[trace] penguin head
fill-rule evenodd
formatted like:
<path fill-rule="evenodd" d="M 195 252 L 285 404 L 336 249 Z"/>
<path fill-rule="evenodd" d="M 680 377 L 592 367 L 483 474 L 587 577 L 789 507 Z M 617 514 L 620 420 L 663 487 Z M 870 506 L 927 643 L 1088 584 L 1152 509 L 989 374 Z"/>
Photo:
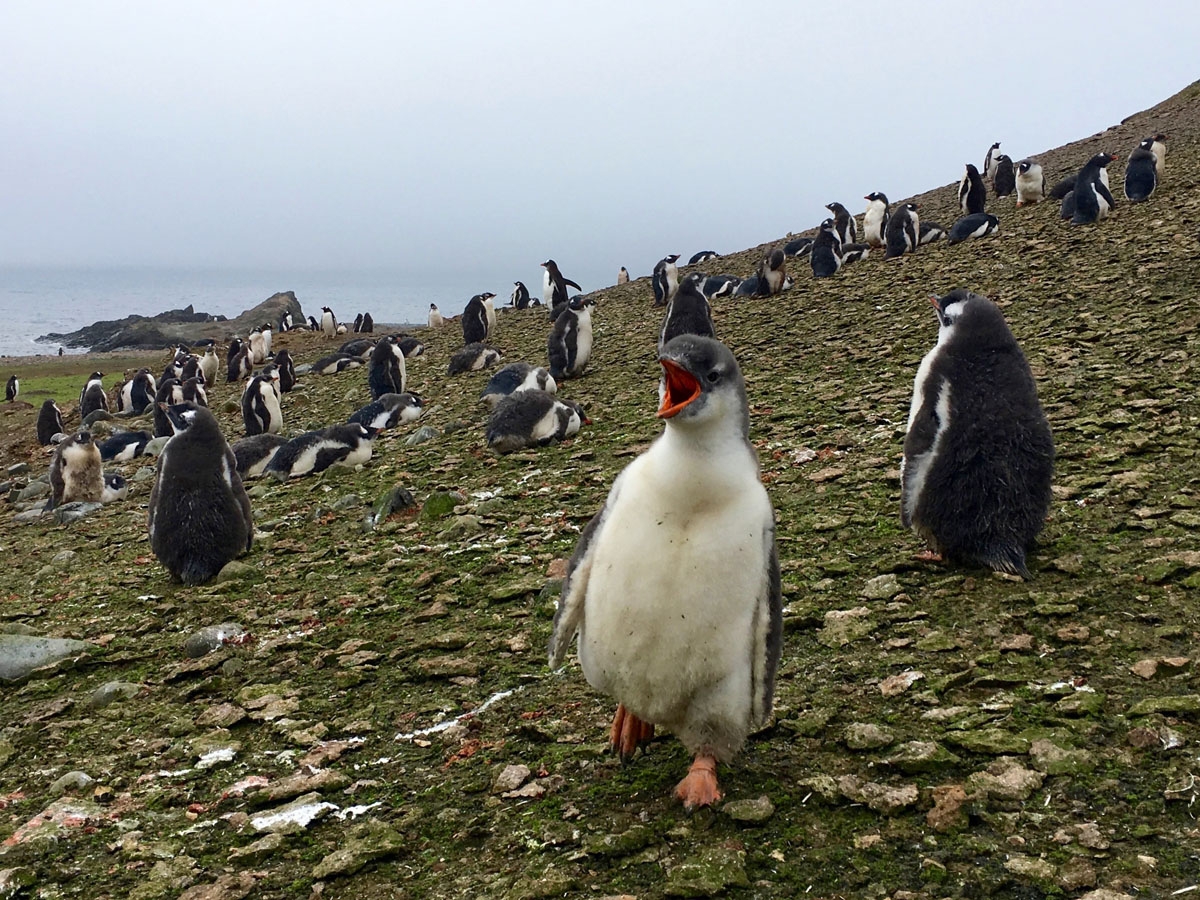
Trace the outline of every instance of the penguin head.
<path fill-rule="evenodd" d="M 1106 168 L 1109 164 L 1117 159 L 1116 155 L 1108 152 L 1102 152 L 1097 154 L 1089 161 L 1089 165 L 1093 165 L 1099 168 Z"/>
<path fill-rule="evenodd" d="M 75 444 L 85 446 L 90 444 L 93 442 L 93 438 L 90 432 L 86 429 L 82 429 L 74 434 L 71 439 Z"/>
<path fill-rule="evenodd" d="M 943 296 L 931 295 L 930 302 L 934 307 L 938 318 L 940 330 L 939 335 L 939 342 L 943 341 L 965 311 L 968 301 L 975 295 L 964 289 L 958 288 Z"/>
<path fill-rule="evenodd" d="M 822 232 L 833 233 L 835 230 L 835 224 L 833 219 L 827 218 L 821 222 L 818 230 Z"/>
<path fill-rule="evenodd" d="M 844 206 L 837 202 L 832 202 L 825 205 L 825 208 L 835 215 L 846 214 L 848 215 L 848 212 Z"/>
<path fill-rule="evenodd" d="M 999 149 L 1001 142 L 995 142 L 991 145 L 991 149 L 994 150 Z"/>
<path fill-rule="evenodd" d="M 979 172 L 976 166 L 968 162 L 965 166 L 965 173 L 968 178 L 979 177 Z"/>
<path fill-rule="evenodd" d="M 435 312 L 439 309 L 435 303 L 431 303 L 430 306 L 430 310 Z"/>
<path fill-rule="evenodd" d="M 710 338 L 684 333 L 672 339 L 660 351 L 659 362 L 664 371 L 660 385 L 660 405 L 657 416 L 668 420 L 668 424 L 686 428 L 703 428 L 723 420 L 737 421 L 742 436 L 747 435 L 749 423 L 743 376 L 732 352 L 720 342 Z"/>
<path fill-rule="evenodd" d="M 379 434 L 379 429 L 363 425 L 360 423 L 356 423 L 358 431 L 357 436 L 360 440 L 371 441 Z"/>
<path fill-rule="evenodd" d="M 707 277 L 704 272 L 690 272 L 680 281 L 679 291 L 691 294 L 700 294 L 699 284 Z"/>
<path fill-rule="evenodd" d="M 201 417 L 201 408 L 196 404 L 189 401 L 172 404 L 161 402 L 157 406 L 165 412 L 174 434 L 177 435 L 194 426 Z"/>
<path fill-rule="evenodd" d="M 911 213 L 912 212 L 917 212 L 919 209 L 919 205 L 913 201 L 908 203 L 904 204 L 903 208 Z"/>
<path fill-rule="evenodd" d="M 1026 159 L 1019 162 L 1017 165 L 1017 170 L 1023 174 L 1029 171 L 1033 164 L 1032 160 Z"/>
<path fill-rule="evenodd" d="M 548 259 L 547 261 L 543 262 L 540 266 L 549 270 L 557 270 L 557 265 L 553 259 Z"/>
<path fill-rule="evenodd" d="M 668 263 L 674 263 L 680 258 L 680 254 L 670 254 L 664 257 L 664 261 Z"/>
<path fill-rule="evenodd" d="M 873 192 L 870 194 L 865 196 L 865 199 L 872 203 L 880 203 L 885 207 L 889 205 L 888 197 L 881 192 Z"/>
<path fill-rule="evenodd" d="M 94 371 L 89 377 L 88 381 L 97 381 L 103 378 L 103 373 L 98 371 Z"/>
<path fill-rule="evenodd" d="M 103 475 L 103 482 L 104 486 L 101 498 L 101 502 L 110 502 L 123 499 L 128 495 L 128 486 L 126 480 L 119 474 L 113 473 Z"/>

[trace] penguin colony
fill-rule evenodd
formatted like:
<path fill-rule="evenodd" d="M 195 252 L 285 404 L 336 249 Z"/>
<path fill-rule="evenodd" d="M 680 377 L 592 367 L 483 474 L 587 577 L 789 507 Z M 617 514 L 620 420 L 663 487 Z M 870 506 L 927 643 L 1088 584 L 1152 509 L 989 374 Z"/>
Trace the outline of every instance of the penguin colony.
<path fill-rule="evenodd" d="M 615 480 L 606 502 L 583 532 L 568 569 L 550 643 L 550 665 L 560 666 L 576 637 L 584 678 L 618 702 L 610 742 L 624 760 L 650 741 L 656 724 L 676 734 L 694 759 L 675 793 L 688 810 L 721 800 L 716 766 L 734 757 L 754 728 L 769 718 L 781 644 L 781 595 L 773 509 L 761 482 L 749 432 L 749 398 L 735 357 L 716 337 L 711 298 L 739 293 L 737 278 L 691 272 L 680 278 L 674 253 L 654 267 L 654 304 L 666 307 L 658 337 L 662 435 Z M 899 519 L 929 545 L 929 557 L 1031 577 L 1027 556 L 1048 511 L 1055 450 L 1031 370 L 996 304 L 960 288 L 933 300 L 939 337 L 916 371 L 903 451 Z M 240 479 L 271 472 L 282 480 L 369 460 L 379 431 L 418 420 L 425 404 L 404 390 L 404 351 L 399 336 L 349 343 L 311 370 L 332 375 L 367 360 L 370 399 L 344 423 L 285 437 L 272 409 L 261 415 L 258 401 L 281 400 L 280 354 L 272 355 L 269 324 L 228 348 L 227 378 L 248 383 L 242 397 L 247 437 L 229 446 L 204 404 L 216 365 L 211 343 L 201 359 L 180 349 L 157 386 L 147 369 L 131 375 L 118 391 L 117 411 L 137 415 L 153 395 L 172 435 L 160 457 L 147 520 L 153 550 L 172 576 L 189 584 L 203 583 L 254 544 L 250 502 Z M 1016 193 L 1016 206 L 1036 204 L 1047 196 L 1042 166 L 1029 158 L 1014 164 L 996 145 L 989 149 L 982 174 L 968 163 L 960 185 L 961 218 L 949 229 L 921 221 L 915 203 L 892 208 L 883 193 L 868 194 L 862 232 L 843 205 L 832 202 L 816 236 L 766 250 L 746 296 L 771 297 L 787 290 L 786 260 L 809 256 L 814 277 L 828 277 L 879 246 L 891 260 L 945 236 L 951 245 L 996 231 L 1000 219 L 986 212 L 986 178 L 996 198 Z M 557 382 L 584 374 L 591 353 L 593 299 L 566 296 L 570 282 L 551 260 L 545 263 L 545 304 L 552 309 L 546 367 L 520 362 L 494 373 L 479 399 L 493 408 L 485 436 L 496 452 L 506 453 L 572 437 L 588 419 L 577 403 L 556 397 Z M 119 432 L 99 447 L 86 429 L 63 439 L 62 414 L 47 400 L 37 423 L 40 443 L 60 442 L 51 465 L 52 502 L 119 498 L 129 491 L 121 476 L 103 476 L 102 459 L 129 460 L 145 450 L 148 432 Z M 1061 193 L 1075 225 L 1098 222 L 1115 207 L 1105 171 L 1116 156 L 1102 152 L 1086 162 Z M 451 374 L 496 366 L 503 354 L 483 342 L 495 338 L 494 294 L 473 297 L 463 315 L 464 343 Z M 1131 203 L 1149 200 L 1161 175 L 1165 136 L 1155 134 L 1135 147 L 1125 171 L 1124 195 Z M 98 371 L 80 393 L 80 414 L 109 408 Z M 701 503 L 718 518 L 703 529 L 685 526 Z M 516 310 L 538 305 L 518 281 L 510 302 Z M 329 337 L 340 333 L 331 309 L 325 307 L 318 327 Z M 370 333 L 368 315 L 358 316 L 354 331 Z M 698 654 L 708 661 L 700 673 L 687 664 Z M 691 258 L 693 266 L 716 256 L 707 250 Z M 429 327 L 445 324 L 431 305 Z"/>

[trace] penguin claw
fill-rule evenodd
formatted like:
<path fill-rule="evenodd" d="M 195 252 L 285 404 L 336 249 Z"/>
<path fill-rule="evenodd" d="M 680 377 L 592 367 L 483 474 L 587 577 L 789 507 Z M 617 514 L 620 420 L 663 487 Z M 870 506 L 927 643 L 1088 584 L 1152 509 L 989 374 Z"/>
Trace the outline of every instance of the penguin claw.
<path fill-rule="evenodd" d="M 932 549 L 928 549 L 915 554 L 914 559 L 926 562 L 943 562 L 944 558 L 942 554 Z"/>
<path fill-rule="evenodd" d="M 678 784 L 675 791 L 676 795 L 682 802 L 686 812 L 690 813 L 703 806 L 710 806 L 720 801 L 723 797 L 716 775 L 717 760 L 712 756 L 698 755 L 694 760 L 687 775 Z"/>
<path fill-rule="evenodd" d="M 627 710 L 623 704 L 619 704 L 612 725 L 610 735 L 610 746 L 613 752 L 618 753 L 622 763 L 628 763 L 634 756 L 638 748 L 650 742 L 654 733 L 654 724 L 639 719 Z"/>

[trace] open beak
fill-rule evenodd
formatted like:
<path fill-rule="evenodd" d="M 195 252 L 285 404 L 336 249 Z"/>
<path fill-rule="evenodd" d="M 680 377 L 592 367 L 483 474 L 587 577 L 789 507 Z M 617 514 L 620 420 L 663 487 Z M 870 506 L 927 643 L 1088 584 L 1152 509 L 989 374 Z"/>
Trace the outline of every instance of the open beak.
<path fill-rule="evenodd" d="M 661 418 L 672 418 L 699 397 L 701 392 L 700 382 L 687 371 L 669 359 L 660 359 L 659 361 L 663 368 L 666 388 L 657 416 Z"/>

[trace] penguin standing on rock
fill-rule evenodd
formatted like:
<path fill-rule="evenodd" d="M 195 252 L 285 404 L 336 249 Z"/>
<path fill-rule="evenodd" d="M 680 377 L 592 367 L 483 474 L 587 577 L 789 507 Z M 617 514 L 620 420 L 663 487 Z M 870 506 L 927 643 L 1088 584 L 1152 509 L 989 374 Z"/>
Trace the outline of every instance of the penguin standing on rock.
<path fill-rule="evenodd" d="M 363 313 L 362 321 L 360 329 L 362 333 L 373 333 L 373 318 L 370 312 Z"/>
<path fill-rule="evenodd" d="M 671 254 L 661 260 L 654 266 L 652 280 L 655 299 L 655 306 L 666 306 L 678 290 L 679 278 L 676 262 L 679 258 L 679 254 Z"/>
<path fill-rule="evenodd" d="M 81 419 L 85 419 L 88 415 L 97 410 L 108 411 L 109 407 L 108 400 L 104 390 L 102 382 L 103 374 L 97 371 L 92 373 L 81 392 L 79 406 Z"/>
<path fill-rule="evenodd" d="M 356 317 L 351 330 L 355 333 L 359 333 L 361 329 L 363 317 L 362 313 L 356 314 Z"/>
<path fill-rule="evenodd" d="M 10 376 L 6 384 L 6 401 L 10 403 L 14 402 L 17 398 L 19 394 L 19 380 L 15 374 Z"/>
<path fill-rule="evenodd" d="M 250 502 L 242 482 L 233 453 L 209 410 L 188 404 L 174 404 L 165 409 L 175 433 L 159 457 L 149 503 L 148 528 L 152 551 L 174 578 L 192 586 L 212 580 L 225 564 L 252 548 L 253 524 Z"/>
<path fill-rule="evenodd" d="M 1050 428 L 1040 404 L 1030 367 L 997 306 L 988 299 L 960 288 L 943 297 L 932 298 L 939 322 L 938 344 L 921 361 L 915 380 L 901 470 L 901 521 L 929 543 L 932 554 L 1029 578 L 1025 554 L 1042 527 L 1050 504 L 1054 451 Z"/>
<path fill-rule="evenodd" d="M 160 381 L 155 395 L 153 408 L 154 426 L 154 437 L 166 437 L 174 434 L 174 429 L 167 413 L 167 406 L 183 403 L 183 385 L 177 378 L 168 378 Z"/>
<path fill-rule="evenodd" d="M 51 462 L 49 476 L 52 494 L 45 508 L 49 510 L 73 501 L 99 502 L 104 488 L 101 453 L 89 431 L 82 429 L 58 444 Z"/>
<path fill-rule="evenodd" d="M 835 275 L 841 266 L 840 243 L 837 236 L 835 224 L 832 219 L 826 219 L 821 223 L 817 236 L 813 242 L 810 257 L 810 261 L 814 278 L 829 277 Z M 868 229 L 867 234 L 871 233 Z"/>
<path fill-rule="evenodd" d="M 261 373 L 250 380 L 242 395 L 241 404 L 243 419 L 247 436 L 251 436 L 263 433 L 277 434 L 282 431 L 282 413 L 276 385 L 278 376 L 274 366 L 268 366 Z"/>
<path fill-rule="evenodd" d="M 1151 143 L 1150 148 L 1155 157 L 1156 163 L 1156 175 L 1161 179 L 1164 171 L 1167 148 L 1166 141 L 1170 138 L 1165 134 L 1157 133 L 1150 137 Z"/>
<path fill-rule="evenodd" d="M 220 368 L 219 359 L 216 354 L 215 341 L 208 340 L 204 355 L 200 359 L 199 367 L 204 376 L 206 385 L 214 385 Z"/>
<path fill-rule="evenodd" d="M 319 473 L 334 465 L 352 468 L 370 460 L 376 431 L 356 422 L 329 427 L 305 433 L 293 438 L 278 450 L 264 471 L 284 480 L 288 478 Z"/>
<path fill-rule="evenodd" d="M 1152 149 L 1153 138 L 1145 138 L 1131 154 L 1127 164 L 1124 183 L 1124 191 L 1126 198 L 1132 202 L 1143 202 L 1151 196 L 1157 185 L 1157 161 Z"/>
<path fill-rule="evenodd" d="M 555 320 L 547 345 L 550 373 L 557 383 L 568 377 L 579 377 L 587 366 L 592 350 L 593 339 L 591 301 L 586 301 L 581 297 L 575 297 Z"/>
<path fill-rule="evenodd" d="M 578 284 L 562 275 L 561 271 L 553 259 L 549 259 L 540 265 L 545 269 L 544 275 L 543 294 L 545 305 L 553 309 L 568 303 L 567 286 L 583 291 Z"/>
<path fill-rule="evenodd" d="M 986 188 L 983 180 L 979 172 L 973 164 L 966 164 L 958 192 L 959 202 L 964 214 L 968 215 L 985 212 Z"/>
<path fill-rule="evenodd" d="M 388 335 L 377 342 L 368 363 L 368 386 L 373 401 L 386 394 L 401 394 L 406 390 L 406 369 L 405 358 L 395 335 Z"/>
<path fill-rule="evenodd" d="M 40 446 L 49 446 L 54 436 L 65 432 L 61 411 L 53 399 L 48 399 L 42 404 L 37 422 L 37 436 Z"/>
<path fill-rule="evenodd" d="M 1101 180 L 1100 173 L 1105 172 L 1108 165 L 1117 158 L 1111 153 L 1102 152 L 1092 157 L 1078 173 L 1073 193 L 1074 205 L 1074 213 L 1071 219 L 1072 224 L 1091 224 L 1105 218 L 1115 204 L 1112 196 L 1105 182 Z"/>
<path fill-rule="evenodd" d="M 464 345 L 486 341 L 492 333 L 495 327 L 496 317 L 493 301 L 494 293 L 484 292 L 471 298 L 464 310 L 461 318 L 464 341 Z"/>
<path fill-rule="evenodd" d="M 667 343 L 658 359 L 664 370 L 658 416 L 666 421 L 665 432 L 618 476 L 602 509 L 584 530 L 570 562 L 554 623 L 549 655 L 551 669 L 560 667 L 577 633 L 579 663 L 589 684 L 619 702 L 610 733 L 611 746 L 625 761 L 652 738 L 656 724 L 673 732 L 693 756 L 692 767 L 674 791 L 688 812 L 721 800 L 716 765 L 731 760 L 755 728 L 769 719 L 782 641 L 782 604 L 773 507 L 761 482 L 756 453 L 748 438 L 749 412 L 743 377 L 730 350 L 714 340 L 686 334 Z"/>
<path fill-rule="evenodd" d="M 230 346 L 227 358 L 227 384 L 240 381 L 249 376 L 253 369 L 250 346 L 235 338 Z"/>
<path fill-rule="evenodd" d="M 512 307 L 519 310 L 529 309 L 530 303 L 530 295 L 526 286 L 522 282 L 518 281 L 514 283 L 514 289 L 510 296 L 510 302 Z"/>
<path fill-rule="evenodd" d="M 182 382 L 181 386 L 182 392 L 182 398 L 184 402 L 192 402 L 199 406 L 208 407 L 208 402 L 207 395 L 204 388 L 202 375 L 197 375 L 189 378 Z"/>
<path fill-rule="evenodd" d="M 887 196 L 880 192 L 874 192 L 864 197 L 868 202 L 863 221 L 863 238 L 870 248 L 878 249 L 885 247 L 885 232 L 889 211 L 889 202 Z"/>
<path fill-rule="evenodd" d="M 445 320 L 438 308 L 436 304 L 431 303 L 428 318 L 428 326 L 431 328 L 440 328 L 445 324 Z"/>
<path fill-rule="evenodd" d="M 992 177 L 993 189 L 996 197 L 1005 197 L 1011 195 L 1015 189 L 1015 170 L 1013 162 L 1007 154 L 1000 154 L 996 159 Z"/>
<path fill-rule="evenodd" d="M 826 205 L 826 209 L 832 213 L 837 233 L 840 241 L 843 245 L 857 243 L 857 226 L 854 218 L 842 204 L 834 202 Z"/>
<path fill-rule="evenodd" d="M 705 296 L 699 289 L 696 273 L 692 273 L 684 278 L 675 296 L 668 305 L 659 338 L 659 350 L 673 338 L 681 334 L 692 334 L 715 338 L 715 331 L 712 320 L 710 304 Z"/>
<path fill-rule="evenodd" d="M 785 289 L 786 275 L 786 255 L 781 247 L 773 247 L 765 253 L 759 264 L 756 274 L 758 278 L 758 288 L 756 296 L 763 297 L 777 296 Z"/>
<path fill-rule="evenodd" d="M 1015 188 L 1017 196 L 1016 206 L 1032 205 L 1042 201 L 1046 195 L 1045 176 L 1041 165 L 1032 159 L 1023 159 L 1016 165 Z"/>
<path fill-rule="evenodd" d="M 908 202 L 899 206 L 889 219 L 886 231 L 886 245 L 885 260 L 901 256 L 907 252 L 914 252 L 920 244 L 920 230 L 917 203 Z"/>

